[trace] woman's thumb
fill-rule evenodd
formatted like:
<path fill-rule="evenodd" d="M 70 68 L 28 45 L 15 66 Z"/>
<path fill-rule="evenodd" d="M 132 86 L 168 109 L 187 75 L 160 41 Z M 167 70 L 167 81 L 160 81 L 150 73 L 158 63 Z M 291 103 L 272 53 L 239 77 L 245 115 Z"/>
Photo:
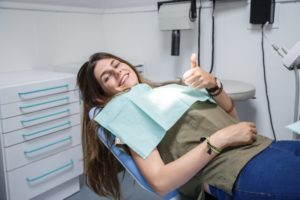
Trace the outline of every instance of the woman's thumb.
<path fill-rule="evenodd" d="M 195 53 L 193 53 L 190 58 L 191 66 L 193 68 L 197 67 L 197 57 Z"/>

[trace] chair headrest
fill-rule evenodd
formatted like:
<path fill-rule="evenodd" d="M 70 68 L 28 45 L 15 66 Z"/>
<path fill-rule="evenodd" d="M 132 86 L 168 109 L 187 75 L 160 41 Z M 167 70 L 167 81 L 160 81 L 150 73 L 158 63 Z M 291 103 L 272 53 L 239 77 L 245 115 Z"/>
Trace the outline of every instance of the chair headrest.
<path fill-rule="evenodd" d="M 102 109 L 103 108 L 96 107 L 92 107 L 94 108 L 91 108 L 89 112 L 89 116 L 90 120 L 92 120 L 99 114 Z"/>

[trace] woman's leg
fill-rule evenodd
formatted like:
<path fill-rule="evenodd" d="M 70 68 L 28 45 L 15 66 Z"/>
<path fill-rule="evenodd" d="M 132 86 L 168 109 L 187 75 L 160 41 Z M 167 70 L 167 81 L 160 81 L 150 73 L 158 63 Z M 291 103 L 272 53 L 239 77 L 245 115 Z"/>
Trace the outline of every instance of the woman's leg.
<path fill-rule="evenodd" d="M 237 200 L 299 200 L 300 198 L 300 141 L 280 141 L 272 143 L 269 147 L 247 163 L 247 164 L 242 170 L 236 182 L 233 194 L 233 199 Z"/>
<path fill-rule="evenodd" d="M 219 200 L 231 200 L 232 198 L 232 196 L 228 194 L 214 186 L 210 185 L 209 184 L 209 188 L 211 195 L 215 197 Z"/>
<path fill-rule="evenodd" d="M 273 143 L 272 147 L 275 148 L 279 149 L 284 151 L 284 150 L 288 151 L 294 155 L 296 156 L 300 156 L 300 141 L 295 140 L 293 141 L 277 141 Z"/>

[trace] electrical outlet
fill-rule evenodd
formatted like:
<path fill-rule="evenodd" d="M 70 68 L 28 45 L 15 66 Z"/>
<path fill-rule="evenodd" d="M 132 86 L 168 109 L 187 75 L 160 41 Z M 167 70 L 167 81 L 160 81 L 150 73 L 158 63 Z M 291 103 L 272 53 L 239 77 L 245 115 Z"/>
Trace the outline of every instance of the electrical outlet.
<path fill-rule="evenodd" d="M 274 21 L 273 24 L 268 24 L 265 26 L 265 30 L 275 29 L 279 29 L 279 23 L 280 19 L 279 15 L 280 11 L 280 4 L 276 2 L 275 5 L 274 17 Z M 251 4 L 250 0 L 248 0 L 247 11 L 249 17 L 248 20 L 248 24 L 247 29 L 250 30 L 257 30 L 261 29 L 261 25 L 259 24 L 251 24 L 250 21 L 250 12 Z"/>

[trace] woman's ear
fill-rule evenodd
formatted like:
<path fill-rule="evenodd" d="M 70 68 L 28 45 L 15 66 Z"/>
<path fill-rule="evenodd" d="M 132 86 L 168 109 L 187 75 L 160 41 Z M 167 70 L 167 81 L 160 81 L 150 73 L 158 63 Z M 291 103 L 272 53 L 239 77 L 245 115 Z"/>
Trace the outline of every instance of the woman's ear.
<path fill-rule="evenodd" d="M 101 108 L 105 107 L 105 106 L 111 99 L 111 97 L 102 96 L 101 98 L 96 99 L 96 100 L 98 107 L 103 107 Z"/>

